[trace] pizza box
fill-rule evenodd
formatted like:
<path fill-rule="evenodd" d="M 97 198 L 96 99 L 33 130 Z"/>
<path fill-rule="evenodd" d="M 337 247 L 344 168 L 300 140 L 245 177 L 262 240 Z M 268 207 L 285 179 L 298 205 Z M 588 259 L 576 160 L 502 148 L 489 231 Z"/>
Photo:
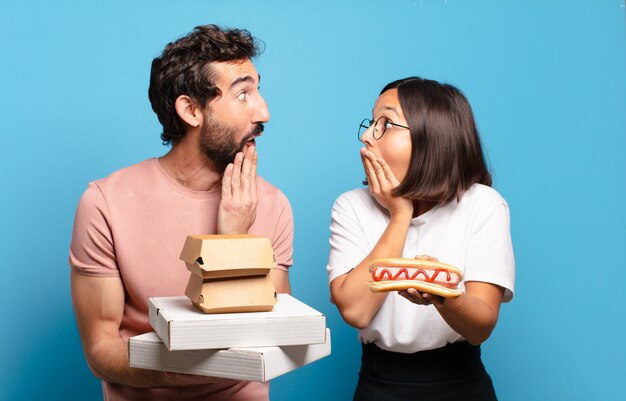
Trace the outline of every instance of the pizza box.
<path fill-rule="evenodd" d="M 320 344 L 299 345 L 275 347 L 236 348 L 212 350 L 195 350 L 169 351 L 165 345 L 159 338 L 155 332 L 148 333 L 130 338 L 128 343 L 129 351 L 129 367 L 175 372 L 251 381 L 265 382 L 327 356 L 331 354 L 330 330 L 326 329 L 324 342 Z"/>
<path fill-rule="evenodd" d="M 183 296 L 177 297 L 154 297 L 149 299 L 149 316 L 151 325 L 169 350 L 186 350 L 243 347 L 258 347 L 315 344 L 323 344 L 326 337 L 326 323 L 324 315 L 288 294 L 278 294 L 276 303 L 271 311 L 261 312 L 206 314 L 195 308 L 189 298 Z"/>

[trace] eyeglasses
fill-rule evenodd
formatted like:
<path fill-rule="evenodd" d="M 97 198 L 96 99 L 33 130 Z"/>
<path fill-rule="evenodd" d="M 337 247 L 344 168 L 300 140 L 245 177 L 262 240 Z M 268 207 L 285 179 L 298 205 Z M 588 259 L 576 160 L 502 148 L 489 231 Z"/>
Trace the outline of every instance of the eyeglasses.
<path fill-rule="evenodd" d="M 363 119 L 359 125 L 357 140 L 361 141 L 362 136 L 369 128 L 374 127 L 373 136 L 375 140 L 380 140 L 387 130 L 388 129 L 394 127 L 398 127 L 406 129 L 409 129 L 409 127 L 399 124 L 394 123 L 386 117 L 380 117 L 376 120 L 372 120 L 367 118 Z"/>

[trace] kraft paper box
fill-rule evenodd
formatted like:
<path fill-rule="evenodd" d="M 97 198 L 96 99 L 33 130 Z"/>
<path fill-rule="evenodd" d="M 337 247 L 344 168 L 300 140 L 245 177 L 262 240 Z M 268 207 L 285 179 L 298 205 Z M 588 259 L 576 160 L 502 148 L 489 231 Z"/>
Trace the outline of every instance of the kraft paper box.
<path fill-rule="evenodd" d="M 276 294 L 274 285 L 269 274 L 264 276 L 247 276 L 224 279 L 206 280 L 191 273 L 185 294 L 198 309 L 205 313 L 219 313 L 252 312 L 271 311 L 276 301 Z"/>
<path fill-rule="evenodd" d="M 275 256 L 268 238 L 245 234 L 239 235 L 188 235 L 179 259 L 184 261 L 189 271 L 196 275 L 205 279 L 262 275 L 266 275 L 276 264 Z"/>
<path fill-rule="evenodd" d="M 326 324 L 324 315 L 288 294 L 278 294 L 277 301 L 272 311 L 264 312 L 231 313 L 219 314 L 205 314 L 195 308 L 188 297 L 155 297 L 149 299 L 149 315 L 151 325 L 169 350 L 188 350 L 243 347 L 257 347 L 314 344 L 323 344 L 326 336 L 325 328 Z"/>
<path fill-rule="evenodd" d="M 129 339 L 129 363 L 131 367 L 234 379 L 264 382 L 330 355 L 331 351 L 330 331 L 325 329 L 325 340 L 322 344 L 274 347 L 236 348 L 217 350 L 202 350 L 168 351 L 165 345 L 154 332 L 141 335 Z"/>

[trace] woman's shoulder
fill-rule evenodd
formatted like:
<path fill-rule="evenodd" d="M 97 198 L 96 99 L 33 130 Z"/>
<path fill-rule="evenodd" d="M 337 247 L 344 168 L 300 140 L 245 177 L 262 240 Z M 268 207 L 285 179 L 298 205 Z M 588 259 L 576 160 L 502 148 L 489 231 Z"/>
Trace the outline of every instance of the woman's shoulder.
<path fill-rule="evenodd" d="M 485 206 L 499 204 L 503 204 L 508 206 L 506 201 L 500 193 L 495 189 L 489 186 L 481 184 L 473 184 L 465 193 L 462 198 L 461 202 L 468 203 L 479 203 Z"/>
<path fill-rule="evenodd" d="M 340 204 L 347 204 L 347 203 L 355 205 L 367 205 L 371 204 L 374 199 L 370 194 L 368 188 L 356 188 L 343 193 L 337 197 L 335 201 L 335 205 Z"/>
<path fill-rule="evenodd" d="M 345 192 L 338 196 L 334 203 L 333 210 L 353 210 L 357 213 L 377 213 L 379 209 L 379 205 L 371 195 L 369 192 L 368 188 L 358 188 Z"/>

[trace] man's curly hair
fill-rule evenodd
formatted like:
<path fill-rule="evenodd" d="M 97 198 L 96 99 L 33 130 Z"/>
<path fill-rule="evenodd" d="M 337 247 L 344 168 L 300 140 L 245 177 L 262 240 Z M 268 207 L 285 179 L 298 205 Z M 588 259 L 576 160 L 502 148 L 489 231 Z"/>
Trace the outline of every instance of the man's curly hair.
<path fill-rule="evenodd" d="M 220 94 L 220 90 L 215 86 L 214 77 L 210 63 L 250 59 L 254 58 L 262 52 L 256 40 L 247 30 L 233 29 L 225 29 L 213 24 L 196 27 L 191 33 L 167 45 L 161 55 L 152 61 L 148 95 L 153 109 L 163 127 L 161 138 L 164 144 L 176 144 L 183 138 L 186 132 L 185 125 L 178 115 L 175 109 L 175 100 L 182 95 L 187 95 L 203 108 L 213 99 Z"/>

